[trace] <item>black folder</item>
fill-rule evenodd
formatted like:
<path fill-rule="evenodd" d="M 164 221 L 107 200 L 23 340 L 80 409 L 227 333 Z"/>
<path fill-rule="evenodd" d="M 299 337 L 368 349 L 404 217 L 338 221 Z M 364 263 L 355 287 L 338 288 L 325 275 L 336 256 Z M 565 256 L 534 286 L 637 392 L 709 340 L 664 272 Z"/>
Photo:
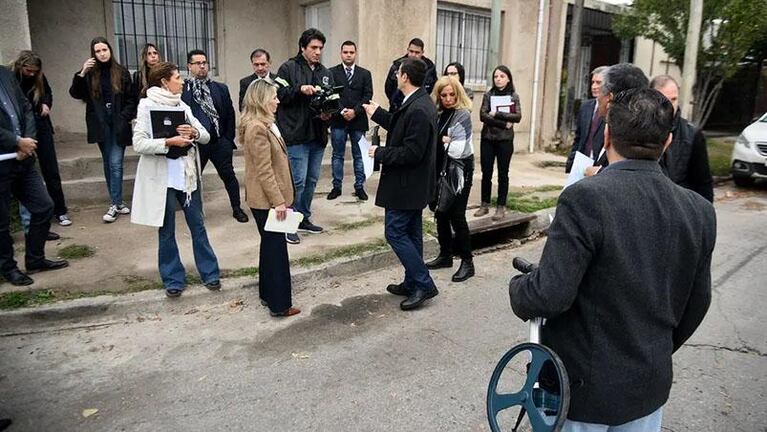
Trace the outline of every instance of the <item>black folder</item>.
<path fill-rule="evenodd" d="M 152 139 L 170 138 L 178 135 L 176 128 L 181 125 L 186 123 L 184 109 L 176 109 L 151 109 L 150 114 L 152 130 Z"/>

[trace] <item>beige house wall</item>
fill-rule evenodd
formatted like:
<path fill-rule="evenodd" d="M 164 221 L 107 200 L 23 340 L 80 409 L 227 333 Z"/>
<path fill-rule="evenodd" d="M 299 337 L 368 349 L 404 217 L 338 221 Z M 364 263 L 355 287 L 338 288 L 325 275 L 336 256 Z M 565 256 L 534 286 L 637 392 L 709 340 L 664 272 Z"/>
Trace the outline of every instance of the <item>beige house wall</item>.
<path fill-rule="evenodd" d="M 17 58 L 19 51 L 27 49 L 30 49 L 31 45 L 27 4 L 26 0 L 2 0 L 2 13 L 0 13 L 0 64 L 7 65 Z"/>
<path fill-rule="evenodd" d="M 650 40 L 643 38 L 636 38 L 635 43 L 635 49 L 634 64 L 641 68 L 650 79 L 655 76 L 663 74 L 671 75 L 681 84 L 681 69 L 669 58 L 668 54 L 664 51 L 662 46 Z"/>

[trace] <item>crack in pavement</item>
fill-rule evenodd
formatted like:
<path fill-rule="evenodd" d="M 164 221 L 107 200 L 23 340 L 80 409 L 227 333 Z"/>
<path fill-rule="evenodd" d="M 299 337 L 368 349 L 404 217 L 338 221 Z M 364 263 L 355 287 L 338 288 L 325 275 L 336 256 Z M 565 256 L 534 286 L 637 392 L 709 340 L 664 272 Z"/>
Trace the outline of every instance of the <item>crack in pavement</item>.
<path fill-rule="evenodd" d="M 716 351 L 727 351 L 737 353 L 749 354 L 756 355 L 762 357 L 767 357 L 767 353 L 764 353 L 754 348 L 744 344 L 740 347 L 735 348 L 710 344 L 685 344 L 684 346 L 688 347 L 704 349 L 710 349 Z"/>

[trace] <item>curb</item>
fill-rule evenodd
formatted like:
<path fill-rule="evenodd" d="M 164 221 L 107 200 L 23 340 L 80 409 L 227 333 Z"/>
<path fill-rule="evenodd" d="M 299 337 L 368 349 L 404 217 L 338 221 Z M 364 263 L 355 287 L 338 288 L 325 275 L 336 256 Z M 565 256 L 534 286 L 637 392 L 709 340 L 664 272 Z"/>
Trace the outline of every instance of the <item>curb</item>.
<path fill-rule="evenodd" d="M 107 295 L 64 301 L 48 305 L 0 312 L 0 326 L 4 331 L 0 333 L 0 337 L 41 332 L 53 327 L 60 329 L 69 325 L 81 327 L 84 320 L 94 319 L 108 315 L 134 316 L 138 318 L 150 319 L 161 313 L 182 314 L 198 306 L 239 302 L 249 303 L 257 289 L 258 279 L 252 277 L 222 278 L 222 291 L 212 293 L 201 285 L 188 286 L 182 297 L 170 301 L 166 299 L 162 290 L 150 290 L 127 294 Z M 399 263 L 398 259 L 392 250 L 388 249 L 372 252 L 349 258 L 343 258 L 325 263 L 315 267 L 298 269 L 292 273 L 292 287 L 294 295 L 329 278 L 348 276 L 384 268 Z M 527 238 L 540 233 L 545 233 L 549 226 L 555 208 L 547 208 L 534 213 L 538 217 L 529 223 L 521 238 Z M 432 255 L 438 252 L 437 238 L 431 237 L 424 240 L 424 255 Z M 520 243 L 515 243 L 510 246 L 514 247 Z"/>

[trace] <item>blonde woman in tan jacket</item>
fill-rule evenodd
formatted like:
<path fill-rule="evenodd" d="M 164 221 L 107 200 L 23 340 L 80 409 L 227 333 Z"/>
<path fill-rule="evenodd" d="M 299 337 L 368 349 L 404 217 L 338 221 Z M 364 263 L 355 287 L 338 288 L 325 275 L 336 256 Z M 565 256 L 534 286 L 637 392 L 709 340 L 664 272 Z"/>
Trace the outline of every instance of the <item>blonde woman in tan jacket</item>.
<path fill-rule="evenodd" d="M 292 307 L 291 280 L 286 239 L 284 234 L 264 230 L 270 208 L 275 210 L 279 220 L 285 219 L 288 208 L 293 204 L 294 190 L 286 146 L 274 121 L 279 102 L 276 91 L 276 87 L 264 80 L 258 80 L 249 85 L 243 100 L 243 110 L 238 131 L 238 139 L 244 150 L 246 165 L 245 185 L 246 191 L 246 201 L 255 219 L 261 239 L 259 258 L 259 294 L 262 304 L 268 306 L 272 316 L 285 317 L 300 313 L 299 309 Z"/>

